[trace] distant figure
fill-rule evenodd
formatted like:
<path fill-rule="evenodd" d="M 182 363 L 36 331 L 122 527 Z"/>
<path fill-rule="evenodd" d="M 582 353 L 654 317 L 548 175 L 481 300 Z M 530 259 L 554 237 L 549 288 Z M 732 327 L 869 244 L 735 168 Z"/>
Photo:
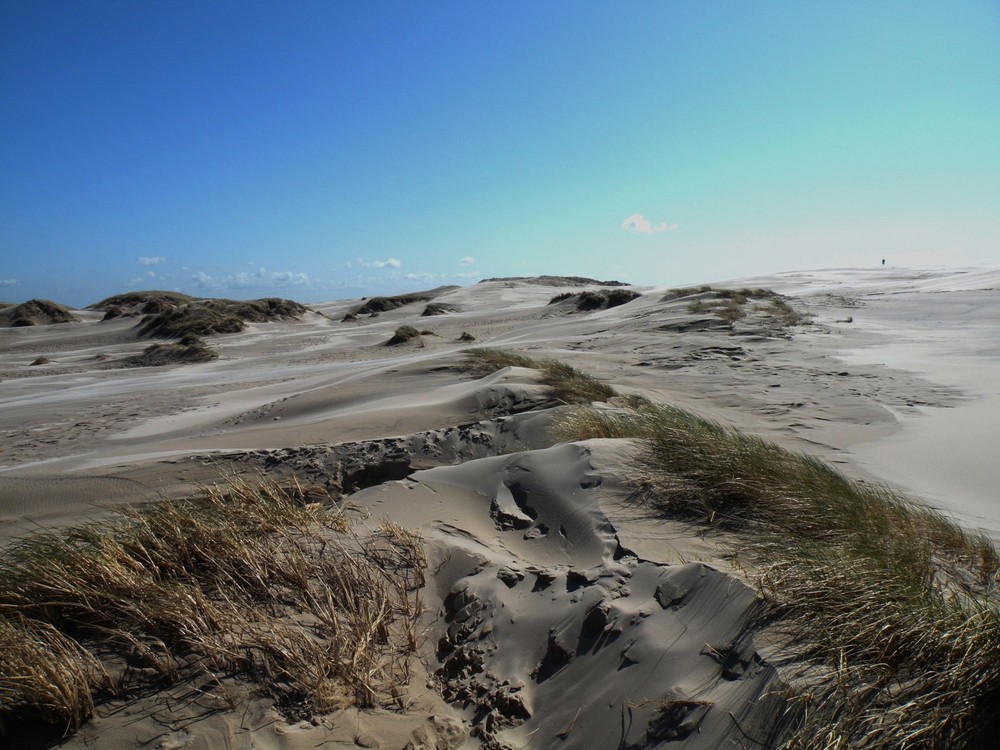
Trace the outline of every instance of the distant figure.
<path fill-rule="evenodd" d="M 885 261 L 886 263 L 885 259 L 882 259 L 882 266 L 885 266 Z"/>

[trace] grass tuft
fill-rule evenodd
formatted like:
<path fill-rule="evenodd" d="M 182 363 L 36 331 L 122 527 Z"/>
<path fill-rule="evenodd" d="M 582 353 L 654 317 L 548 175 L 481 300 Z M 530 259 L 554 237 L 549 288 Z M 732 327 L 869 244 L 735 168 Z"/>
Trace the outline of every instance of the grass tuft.
<path fill-rule="evenodd" d="M 415 649 L 424 561 L 418 538 L 388 523 L 363 540 L 353 534 L 343 516 L 269 482 L 234 479 L 189 500 L 161 502 L 142 511 L 125 509 L 114 518 L 58 532 L 39 533 L 23 539 L 0 559 L 0 726 L 51 725 L 70 733 L 94 714 L 94 705 L 112 695 L 154 681 L 174 682 L 204 673 L 246 680 L 274 699 L 287 716 L 300 717 L 324 713 L 344 705 L 392 707 L 398 705 L 399 687 L 409 679 L 409 656 Z"/>
<path fill-rule="evenodd" d="M 634 398 L 620 409 L 581 409 L 563 419 L 555 429 L 564 440 L 599 437 L 643 439 L 648 450 L 642 470 L 651 478 L 643 496 L 665 515 L 697 520 L 731 538 L 764 600 L 765 612 L 796 662 L 784 670 L 795 693 L 789 705 L 787 748 L 982 748 L 1000 729 L 1000 615 L 996 585 L 1000 576 L 1000 560 L 990 541 L 888 488 L 851 480 L 815 457 L 793 452 L 677 408 Z"/>
<path fill-rule="evenodd" d="M 552 397 L 567 404 L 584 404 L 596 401 L 606 401 L 617 395 L 612 387 L 595 377 L 569 365 L 553 360 L 537 361 L 526 356 L 505 350 L 486 348 L 478 348 L 464 351 L 465 359 L 460 368 L 476 377 L 483 377 L 505 367 L 514 366 L 540 370 L 542 377 L 542 382 L 549 387 Z"/>

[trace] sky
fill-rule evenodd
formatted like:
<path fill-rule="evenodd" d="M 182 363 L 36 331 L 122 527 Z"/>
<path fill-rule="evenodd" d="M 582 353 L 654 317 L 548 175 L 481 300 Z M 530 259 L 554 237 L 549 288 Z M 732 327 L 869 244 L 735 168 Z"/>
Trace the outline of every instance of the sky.
<path fill-rule="evenodd" d="M 101 1 L 0 0 L 0 300 L 14 302 L 40 297 L 79 307 L 127 290 L 160 289 L 240 299 L 280 295 L 308 303 L 474 282 L 487 277 L 561 273 L 660 285 L 702 283 L 797 269 L 888 265 L 1000 265 L 1000 3 L 995 0 L 728 1 L 522 1 L 238 0 Z"/>

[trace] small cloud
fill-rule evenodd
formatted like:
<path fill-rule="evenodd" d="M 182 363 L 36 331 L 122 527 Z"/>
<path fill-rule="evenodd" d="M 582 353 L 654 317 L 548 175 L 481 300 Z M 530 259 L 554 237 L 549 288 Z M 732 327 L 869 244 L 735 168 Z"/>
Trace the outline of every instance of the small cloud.
<path fill-rule="evenodd" d="M 382 268 L 387 267 L 399 269 L 402 263 L 397 259 L 393 258 L 389 258 L 385 260 L 365 261 L 361 259 L 358 259 L 359 264 L 365 267 Z"/>
<path fill-rule="evenodd" d="M 10 287 L 19 285 L 19 279 L 10 278 L 8 279 L 0 279 L 0 287 Z"/>
<path fill-rule="evenodd" d="M 460 265 L 472 265 L 474 262 L 474 258 L 471 256 L 464 256 L 460 261 Z"/>
<path fill-rule="evenodd" d="M 414 272 L 410 272 L 401 275 L 401 278 L 412 281 L 429 282 L 433 282 L 454 279 L 476 279 L 480 278 L 480 274 L 476 272 L 448 273 Z"/>
<path fill-rule="evenodd" d="M 627 231 L 635 233 L 657 233 L 669 231 L 675 231 L 679 226 L 675 223 L 670 223 L 662 221 L 654 225 L 641 214 L 636 213 L 626 218 L 621 224 L 621 228 Z"/>
<path fill-rule="evenodd" d="M 166 262 L 166 258 L 161 256 L 156 256 L 152 257 L 139 257 L 137 262 L 141 265 L 146 266 L 151 266 L 160 264 Z"/>
<path fill-rule="evenodd" d="M 244 272 L 217 277 L 201 272 L 194 273 L 191 277 L 199 288 L 209 290 L 238 289 L 259 289 L 309 286 L 318 282 L 306 273 L 301 273 L 282 271 L 268 271 L 263 267 L 254 272 L 250 273 Z"/>

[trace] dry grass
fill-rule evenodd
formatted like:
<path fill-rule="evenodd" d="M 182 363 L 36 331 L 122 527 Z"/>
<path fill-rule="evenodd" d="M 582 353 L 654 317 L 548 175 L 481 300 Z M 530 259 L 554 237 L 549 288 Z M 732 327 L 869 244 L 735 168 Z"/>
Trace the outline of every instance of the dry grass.
<path fill-rule="evenodd" d="M 464 359 L 459 368 L 475 377 L 484 377 L 506 367 L 522 367 L 534 369 L 538 368 L 538 363 L 530 357 L 506 350 L 482 347 L 463 351 Z"/>
<path fill-rule="evenodd" d="M 472 373 L 475 377 L 483 377 L 505 367 L 514 366 L 539 370 L 542 375 L 542 382 L 549 387 L 552 397 L 567 404 L 584 404 L 596 401 L 606 401 L 617 395 L 613 388 L 597 378 L 567 364 L 553 360 L 537 361 L 526 356 L 505 350 L 486 348 L 469 349 L 464 352 L 465 360 L 460 366 L 464 371 Z"/>
<path fill-rule="evenodd" d="M 563 438 L 624 437 L 644 439 L 649 450 L 641 470 L 651 477 L 644 497 L 664 514 L 701 520 L 709 528 L 726 531 L 766 603 L 763 615 L 785 642 L 791 663 L 784 670 L 792 685 L 786 748 L 976 748 L 988 746 L 1000 728 L 1000 619 L 996 586 L 1000 572 L 1000 561 L 990 541 L 885 487 L 852 481 L 824 463 L 669 406 L 632 398 L 624 409 L 583 409 L 564 419 L 558 429 Z"/>
<path fill-rule="evenodd" d="M 697 295 L 698 299 L 692 299 L 687 305 L 688 312 L 693 314 L 711 312 L 724 321 L 733 324 L 747 316 L 747 303 L 752 302 L 768 302 L 751 308 L 756 312 L 761 313 L 783 328 L 810 321 L 811 317 L 798 312 L 789 304 L 788 300 L 772 290 L 764 288 L 716 289 L 709 287 L 673 290 L 663 297 L 663 301 L 669 301 Z"/>
<path fill-rule="evenodd" d="M 409 675 L 409 656 L 415 648 L 424 560 L 418 538 L 388 523 L 360 540 L 339 513 L 297 499 L 303 493 L 286 491 L 272 482 L 234 479 L 191 500 L 162 502 L 142 511 L 126 510 L 115 518 L 59 532 L 36 534 L 21 541 L 0 560 L 0 726 L 49 725 L 70 733 L 93 715 L 95 702 L 150 681 L 178 681 L 195 672 L 246 679 L 274 698 L 288 716 L 302 716 L 328 712 L 344 705 L 394 706 Z"/>

